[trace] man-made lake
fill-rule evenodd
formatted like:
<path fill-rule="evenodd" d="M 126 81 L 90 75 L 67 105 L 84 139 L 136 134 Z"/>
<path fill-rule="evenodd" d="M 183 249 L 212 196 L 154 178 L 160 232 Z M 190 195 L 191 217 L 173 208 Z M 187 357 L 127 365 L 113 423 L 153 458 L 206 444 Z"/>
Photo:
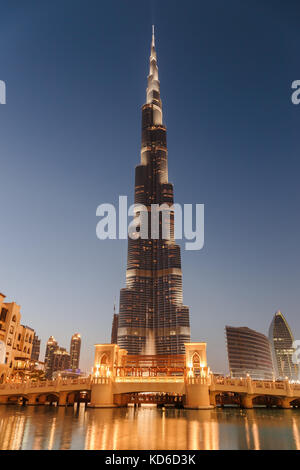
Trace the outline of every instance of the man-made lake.
<path fill-rule="evenodd" d="M 188 449 L 192 450 L 229 449 L 300 449 L 300 410 L 261 409 L 245 410 L 231 408 L 208 410 L 188 410 L 168 409 L 164 411 L 155 407 L 103 409 L 85 409 L 82 403 L 79 409 L 49 406 L 25 407 L 14 405 L 0 406 L 0 449 L 50 449 L 60 449 L 115 450 L 119 449 L 152 450 L 171 450 Z"/>

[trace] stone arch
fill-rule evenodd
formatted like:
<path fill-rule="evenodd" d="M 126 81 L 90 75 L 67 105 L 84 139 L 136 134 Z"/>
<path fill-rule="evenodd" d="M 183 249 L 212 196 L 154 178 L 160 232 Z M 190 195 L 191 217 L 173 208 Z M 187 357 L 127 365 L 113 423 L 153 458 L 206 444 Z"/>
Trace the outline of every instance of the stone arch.
<path fill-rule="evenodd" d="M 51 404 L 56 402 L 57 404 L 59 400 L 59 395 L 55 393 L 51 393 L 53 392 L 47 394 L 43 394 L 46 396 L 45 401 L 50 403 Z"/>
<path fill-rule="evenodd" d="M 282 401 L 280 397 L 269 395 L 261 394 L 263 395 L 256 395 L 252 397 L 252 402 L 253 406 L 258 406 L 256 405 L 265 406 L 268 408 L 274 407 L 278 407 L 282 406 Z"/>
<path fill-rule="evenodd" d="M 214 393 L 210 393 L 211 403 L 211 404 L 215 406 L 219 406 L 223 407 L 225 405 L 232 405 L 241 406 L 241 396 L 239 393 L 233 392 L 216 392 Z"/>
<path fill-rule="evenodd" d="M 74 391 L 69 391 L 67 395 L 66 402 L 68 406 L 73 406 L 75 402 L 76 403 L 89 403 L 91 394 L 90 390 L 76 390 Z"/>
<path fill-rule="evenodd" d="M 24 404 L 29 401 L 29 399 L 27 395 L 19 394 L 21 395 L 14 395 L 8 396 L 7 404 L 8 403 L 16 403 L 16 404 L 20 403 L 20 402 Z"/>
<path fill-rule="evenodd" d="M 133 392 L 129 393 L 121 393 L 113 395 L 113 403 L 118 406 L 125 406 L 129 404 L 139 404 L 143 403 L 152 404 L 157 404 L 158 406 L 162 406 L 165 404 L 171 404 L 178 408 L 182 408 L 185 401 L 185 395 L 181 393 L 169 392 L 151 392 L 153 393 L 145 392 Z"/>
<path fill-rule="evenodd" d="M 290 403 L 291 406 L 294 407 L 300 408 L 300 398 L 295 398 L 297 399 L 293 399 Z"/>

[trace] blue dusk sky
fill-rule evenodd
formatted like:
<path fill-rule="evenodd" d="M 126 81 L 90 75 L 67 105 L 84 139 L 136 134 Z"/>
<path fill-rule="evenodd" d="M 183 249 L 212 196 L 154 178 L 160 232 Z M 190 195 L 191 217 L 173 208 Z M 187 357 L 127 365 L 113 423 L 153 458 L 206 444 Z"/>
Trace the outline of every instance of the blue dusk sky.
<path fill-rule="evenodd" d="M 96 207 L 103 202 L 117 204 L 119 195 L 127 195 L 133 203 L 134 169 L 139 162 L 141 107 L 145 101 L 152 22 L 156 27 L 156 39 L 165 124 L 168 130 L 169 180 L 174 183 L 175 199 L 177 203 L 205 203 L 205 246 L 200 252 L 182 250 L 184 303 L 190 306 L 192 341 L 208 341 L 208 361 L 214 371 L 225 372 L 227 368 L 225 325 L 250 327 L 266 334 L 275 311 L 279 308 L 286 317 L 296 338 L 300 338 L 300 296 L 299 137 L 300 107 L 291 103 L 291 83 L 300 78 L 300 6 L 298 0 L 212 0 L 208 1 L 80 0 L 0 0 L 0 77 L 7 85 L 7 105 L 0 105 L 0 249 L 0 292 L 21 305 L 22 322 L 34 328 L 42 340 L 42 360 L 47 339 L 51 334 L 68 349 L 72 333 L 81 332 L 83 342 L 81 367 L 88 371 L 93 363 L 94 343 L 109 342 L 114 300 L 125 283 L 127 241 L 101 241 L 96 238 Z"/>

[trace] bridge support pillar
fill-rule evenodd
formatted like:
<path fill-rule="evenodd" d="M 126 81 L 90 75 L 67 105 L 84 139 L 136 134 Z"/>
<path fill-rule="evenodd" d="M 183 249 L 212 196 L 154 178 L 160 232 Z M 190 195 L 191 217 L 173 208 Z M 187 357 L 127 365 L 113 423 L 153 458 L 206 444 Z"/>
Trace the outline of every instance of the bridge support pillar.
<path fill-rule="evenodd" d="M 38 403 L 36 404 L 42 405 L 40 404 L 45 404 L 46 400 L 46 395 L 43 395 L 38 397 Z"/>
<path fill-rule="evenodd" d="M 31 394 L 28 396 L 28 400 L 27 404 L 30 405 L 36 405 L 38 404 L 37 401 L 38 394 Z"/>
<path fill-rule="evenodd" d="M 210 405 L 214 407 L 216 407 L 217 403 L 216 402 L 216 393 L 212 392 L 210 392 Z"/>
<path fill-rule="evenodd" d="M 90 407 L 97 408 L 115 407 L 113 396 L 112 383 L 111 379 L 104 379 L 103 381 L 99 380 L 99 381 L 91 385 L 91 401 L 89 405 Z"/>
<path fill-rule="evenodd" d="M 66 406 L 67 400 L 67 392 L 61 392 L 60 391 L 59 396 L 58 406 Z"/>
<path fill-rule="evenodd" d="M 71 393 L 67 398 L 67 402 L 68 406 L 74 406 L 75 398 L 75 393 Z"/>
<path fill-rule="evenodd" d="M 290 406 L 291 398 L 283 398 L 282 400 L 281 398 L 280 404 L 280 408 L 285 409 L 291 409 L 291 404 Z"/>
<path fill-rule="evenodd" d="M 125 394 L 116 394 L 113 396 L 113 400 L 114 404 L 120 407 L 123 407 L 128 405 L 128 396 Z"/>
<path fill-rule="evenodd" d="M 198 383 L 198 380 L 192 381 L 194 380 L 188 380 L 186 384 L 186 402 L 184 407 L 188 409 L 210 409 L 214 408 L 214 405 L 211 405 L 210 400 L 209 389 L 209 385 L 201 383 Z"/>
<path fill-rule="evenodd" d="M 243 395 L 241 398 L 241 404 L 242 408 L 248 409 L 252 409 L 253 407 L 253 397 L 249 395 Z"/>

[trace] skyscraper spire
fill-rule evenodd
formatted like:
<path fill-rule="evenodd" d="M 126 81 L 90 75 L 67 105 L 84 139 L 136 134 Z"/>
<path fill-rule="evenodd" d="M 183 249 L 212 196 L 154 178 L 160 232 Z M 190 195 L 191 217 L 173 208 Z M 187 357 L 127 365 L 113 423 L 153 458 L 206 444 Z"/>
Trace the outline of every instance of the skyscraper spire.
<path fill-rule="evenodd" d="M 157 56 L 156 54 L 155 43 L 154 24 L 152 27 L 152 39 L 151 44 L 150 63 L 148 79 L 147 98 L 146 102 L 153 105 L 153 116 L 154 124 L 162 124 L 162 103 L 160 97 L 160 84 L 158 76 Z"/>

